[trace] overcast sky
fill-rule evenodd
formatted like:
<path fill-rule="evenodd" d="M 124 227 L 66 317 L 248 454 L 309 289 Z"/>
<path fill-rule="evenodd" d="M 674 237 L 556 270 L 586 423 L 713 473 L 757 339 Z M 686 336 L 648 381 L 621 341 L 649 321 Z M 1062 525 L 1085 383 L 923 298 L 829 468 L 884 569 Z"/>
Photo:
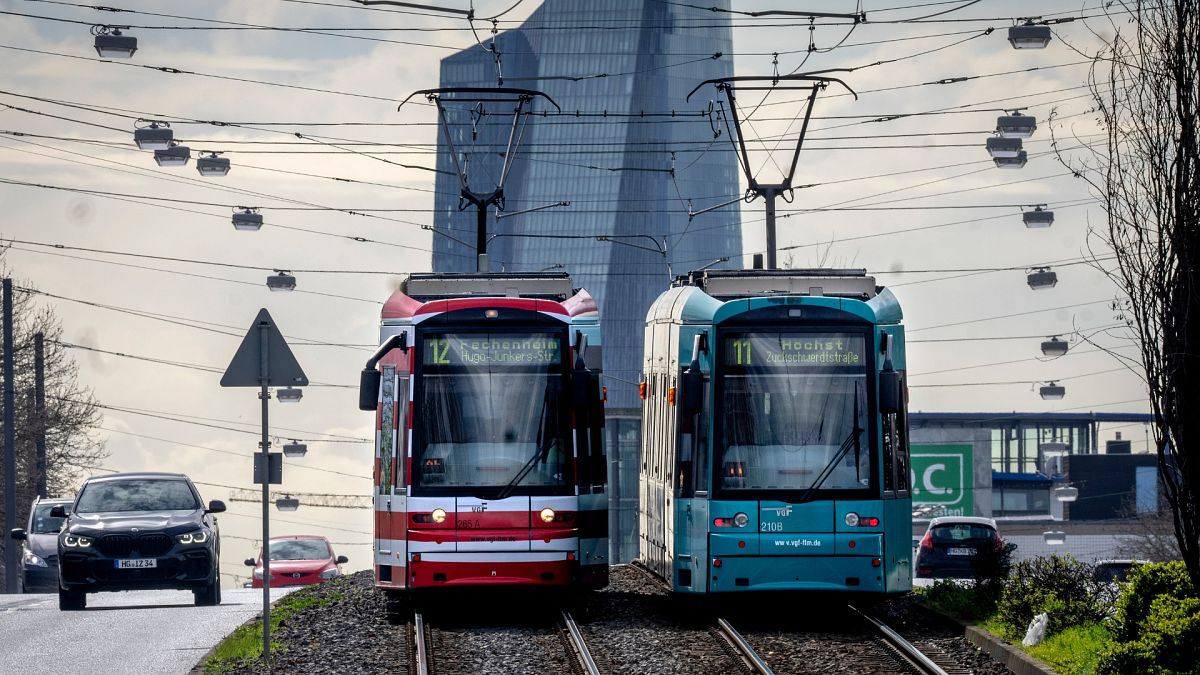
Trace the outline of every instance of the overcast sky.
<path fill-rule="evenodd" d="M 285 486 L 298 491 L 365 494 L 370 487 L 372 415 L 355 407 L 356 377 L 377 339 L 378 310 L 402 274 L 429 269 L 432 175 L 329 146 L 350 140 L 407 146 L 436 142 L 432 107 L 396 104 L 414 90 L 437 86 L 438 60 L 476 42 L 463 18 L 364 9 L 346 0 L 206 2 L 117 0 L 119 8 L 160 15 L 99 12 L 73 3 L 0 0 L 0 179 L 132 195 L 118 198 L 0 183 L 0 237 L 16 240 L 5 259 L 14 277 L 49 294 L 71 343 L 125 355 L 224 369 L 259 308 L 270 309 L 313 383 L 299 405 L 271 404 L 274 436 L 309 440 L 309 455 L 285 466 Z M 1068 356 L 1046 363 L 1038 351 L 1042 337 L 1078 332 L 1132 357 L 1128 342 L 1101 332 L 1119 323 L 1110 306 L 1115 290 L 1102 273 L 1085 264 L 1057 264 L 1058 287 L 1035 292 L 1026 285 L 1026 269 L 1049 263 L 1076 263 L 1089 253 L 1088 227 L 1104 222 L 1085 187 L 1049 153 L 1051 109 L 1061 117 L 1060 148 L 1096 140 L 1082 57 L 1064 43 L 1091 49 L 1096 40 L 1080 21 L 1059 25 L 1047 50 L 1012 50 L 1005 37 L 1014 16 L 1093 14 L 1097 2 L 864 3 L 869 23 L 854 27 L 823 20 L 810 35 L 806 20 L 733 19 L 736 73 L 764 75 L 796 69 L 812 39 L 816 47 L 803 69 L 860 68 L 842 75 L 860 99 L 832 87 L 819 98 L 795 182 L 808 185 L 779 214 L 820 207 L 880 205 L 904 209 L 796 213 L 779 221 L 780 263 L 864 267 L 893 289 L 904 307 L 913 411 L 1146 411 L 1144 387 L 1112 356 L 1075 338 Z M 227 499 L 230 485 L 249 487 L 258 420 L 256 391 L 218 387 L 220 374 L 75 348 L 81 378 L 103 405 L 156 414 L 106 410 L 103 425 L 113 470 L 171 470 L 189 473 L 207 499 Z M 307 508 L 274 518 L 274 533 L 326 533 L 357 570 L 369 564 L 370 512 Z M 186 168 L 162 169 L 131 143 L 133 116 L 243 122 L 244 126 L 173 125 L 194 153 Z M 1002 110 L 1020 107 L 1039 118 L 1027 166 L 1018 171 L 995 170 L 983 146 Z M 248 575 L 237 562 L 252 553 L 259 528 L 255 503 L 232 503 L 221 524 L 226 538 L 223 572 Z M 140 48 L 132 60 L 108 64 L 97 59 L 88 27 L 92 22 L 135 26 Z M 775 93 L 754 113 L 752 133 L 767 137 L 794 130 L 795 96 Z M 213 21 L 281 27 L 395 29 L 370 32 L 152 29 L 148 26 L 238 27 Z M 742 205 L 746 254 L 763 250 L 762 202 Z M 223 151 L 234 167 L 226 178 L 200 178 L 194 167 L 198 150 Z M 258 232 L 234 232 L 229 220 L 233 205 L 262 206 L 268 225 Z M 268 272 L 236 266 L 337 272 L 299 272 L 297 293 L 270 293 L 264 283 Z M 1042 203 L 1056 210 L 1052 228 L 1027 230 L 1019 206 Z M 432 167 L 431 148 L 390 147 L 389 161 Z M 369 216 L 326 210 L 280 210 L 287 205 L 402 210 Z M 1042 401 L 1035 386 L 1053 379 L 1067 387 L 1064 401 Z M 513 27 L 538 5 L 527 0 L 502 17 L 500 28 Z M 737 10 L 795 9 L 793 2 L 734 2 Z M 513 0 L 478 0 L 479 17 L 509 9 Z M 125 256 L 103 251 L 227 263 L 229 267 Z M 974 112 L 912 116 L 885 122 L 868 119 L 957 108 Z M 851 2 L 820 2 L 810 10 L 853 12 Z M 1127 427 L 1136 451 L 1145 450 L 1142 428 Z M 952 10 L 919 24 L 882 23 Z M 372 126 L 309 126 L 314 122 L 361 122 Z M 295 145 L 248 145 L 237 141 L 292 141 Z M 761 95 L 746 94 L 740 102 L 747 113 Z M 695 20 L 719 20 L 719 15 L 696 8 Z M 153 202 L 147 196 L 186 200 L 196 204 Z M 491 24 L 475 22 L 483 38 Z"/>

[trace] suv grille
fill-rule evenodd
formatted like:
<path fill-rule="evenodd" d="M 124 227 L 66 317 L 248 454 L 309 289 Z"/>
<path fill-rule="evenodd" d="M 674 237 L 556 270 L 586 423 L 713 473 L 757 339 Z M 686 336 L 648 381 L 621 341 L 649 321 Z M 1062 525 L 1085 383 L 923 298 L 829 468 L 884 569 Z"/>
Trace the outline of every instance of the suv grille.
<path fill-rule="evenodd" d="M 129 557 L 135 550 L 143 557 L 154 557 L 164 554 L 172 548 L 172 540 L 168 535 L 160 533 L 150 533 L 136 537 L 126 534 L 115 534 L 102 536 L 96 544 L 99 551 L 107 556 L 115 558 Z"/>

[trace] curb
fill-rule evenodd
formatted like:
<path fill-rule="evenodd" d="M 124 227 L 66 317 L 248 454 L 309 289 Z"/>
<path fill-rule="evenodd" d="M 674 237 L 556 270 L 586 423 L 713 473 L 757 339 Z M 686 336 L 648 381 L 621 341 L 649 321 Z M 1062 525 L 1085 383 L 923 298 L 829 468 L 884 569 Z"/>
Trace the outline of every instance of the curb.
<path fill-rule="evenodd" d="M 1053 668 L 999 637 L 979 627 L 966 624 L 959 620 L 923 603 L 919 603 L 921 607 L 963 628 L 965 638 L 973 645 L 989 655 L 992 659 L 1006 667 L 1016 675 L 1059 675 Z"/>
<path fill-rule="evenodd" d="M 1057 671 L 1028 654 L 1005 641 L 976 626 L 965 626 L 965 636 L 968 641 L 989 655 L 996 661 L 1004 665 L 1016 675 L 1057 675 Z"/>

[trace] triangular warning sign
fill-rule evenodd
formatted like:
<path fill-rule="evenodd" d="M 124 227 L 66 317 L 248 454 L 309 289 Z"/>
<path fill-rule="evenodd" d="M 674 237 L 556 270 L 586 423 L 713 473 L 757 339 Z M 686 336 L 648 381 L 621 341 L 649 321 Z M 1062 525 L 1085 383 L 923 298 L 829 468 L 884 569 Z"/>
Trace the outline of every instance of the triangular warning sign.
<path fill-rule="evenodd" d="M 287 344 L 284 337 L 266 309 L 262 308 L 229 365 L 220 382 L 222 387 L 259 387 L 263 385 L 263 370 L 261 360 L 265 333 L 267 361 L 265 374 L 267 386 L 307 386 L 308 380 Z"/>

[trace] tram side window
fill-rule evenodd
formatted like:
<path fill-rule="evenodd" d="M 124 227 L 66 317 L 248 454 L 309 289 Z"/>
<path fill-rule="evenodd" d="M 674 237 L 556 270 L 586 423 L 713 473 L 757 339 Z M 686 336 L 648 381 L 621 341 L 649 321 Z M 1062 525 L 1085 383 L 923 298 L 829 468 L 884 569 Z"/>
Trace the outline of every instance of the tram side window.
<path fill-rule="evenodd" d="M 651 400 L 650 392 L 651 386 L 651 377 L 648 375 L 643 375 L 643 384 L 645 388 L 645 392 L 642 402 L 642 426 L 641 449 L 641 473 L 644 475 L 648 474 L 649 451 L 651 446 L 652 431 Z"/>
<path fill-rule="evenodd" d="M 409 392 L 409 378 L 405 376 L 398 379 L 398 384 L 396 394 L 396 419 L 395 424 L 397 436 L 395 446 L 394 467 L 392 472 L 393 480 L 393 487 L 403 487 L 407 485 L 403 472 L 406 462 L 402 460 L 407 457 L 408 451 L 407 443 L 409 436 L 407 432 L 408 422 Z"/>
<path fill-rule="evenodd" d="M 701 410 L 697 415 L 687 415 L 679 404 L 687 394 L 677 391 L 677 459 L 674 470 L 675 491 L 678 498 L 691 498 L 697 490 L 707 490 L 708 406 L 703 404 Z M 708 403 L 703 395 L 705 385 L 702 385 L 701 401 Z"/>
<path fill-rule="evenodd" d="M 902 370 L 900 374 L 901 386 L 901 391 L 904 398 L 900 411 L 897 416 L 896 431 L 897 440 L 896 447 L 897 480 L 896 489 L 903 496 L 907 496 L 910 489 L 910 454 L 908 428 L 908 410 L 906 374 Z"/>
<path fill-rule="evenodd" d="M 655 374 L 655 380 L 656 384 L 655 389 L 655 452 L 654 477 L 661 480 L 662 476 L 663 459 L 665 451 L 662 442 L 664 425 L 663 408 L 666 401 L 666 392 L 663 374 Z"/>
<path fill-rule="evenodd" d="M 885 495 L 891 496 L 895 492 L 897 482 L 895 473 L 896 465 L 894 459 L 897 451 L 896 422 L 897 414 L 884 414 L 881 427 L 883 458 L 883 487 Z"/>

